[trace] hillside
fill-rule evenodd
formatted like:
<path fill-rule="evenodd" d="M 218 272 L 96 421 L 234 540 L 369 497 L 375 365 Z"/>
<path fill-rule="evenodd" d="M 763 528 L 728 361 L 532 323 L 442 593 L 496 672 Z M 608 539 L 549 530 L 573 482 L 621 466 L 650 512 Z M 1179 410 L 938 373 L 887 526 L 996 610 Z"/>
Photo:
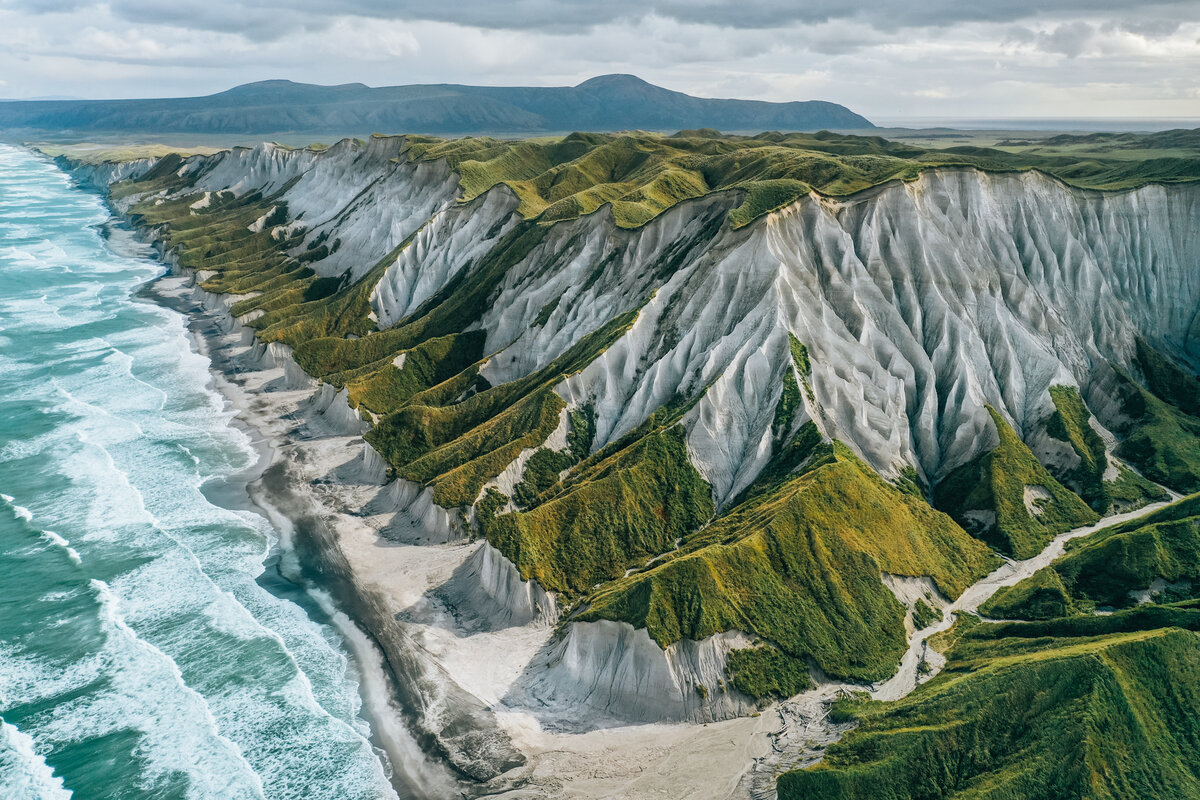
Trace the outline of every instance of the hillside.
<path fill-rule="evenodd" d="M 111 202 L 255 336 L 245 358 L 282 369 L 287 387 L 320 385 L 312 402 L 346 434 L 340 451 L 374 477 L 354 513 L 378 520 L 380 536 L 418 552 L 457 542 L 455 576 L 433 589 L 465 641 L 475 629 L 541 642 L 490 696 L 496 704 L 572 730 L 599 722 L 728 719 L 808 688 L 813 680 L 879 681 L 896 672 L 914 633 L 1000 563 L 999 555 L 1028 558 L 1064 531 L 1164 498 L 1160 484 L 1178 492 L 1200 489 L 1200 410 L 1197 406 L 1200 176 L 1196 158 L 1037 154 L 1019 148 L 926 150 L 879 139 L 824 133 L 739 137 L 687 130 L 676 136 L 580 134 L 539 142 L 387 136 L 298 151 L 275 145 L 78 168 L 77 175 L 111 189 Z M 1186 659 L 1190 640 L 1171 635 L 1113 643 L 1112 658 L 1141 659 L 1139 647 Z M 1153 678 L 1131 672 L 1105 677 L 1079 658 L 1078 686 Z M 1190 561 L 1166 577 L 1193 575 Z"/>
<path fill-rule="evenodd" d="M 980 625 L 965 632 L 950 652 L 946 670 L 903 700 L 892 704 L 841 702 L 834 712 L 859 724 L 844 740 L 830 747 L 818 767 L 784 774 L 779 781 L 780 800 L 798 800 L 815 797 L 950 800 L 1018 798 L 1025 800 L 1117 800 L 1133 797 L 1191 797 L 1200 792 L 1199 725 L 1200 611 L 1191 603 L 1075 621 L 1061 620 L 1040 624 Z"/>
<path fill-rule="evenodd" d="M 935 639 L 935 645 L 947 650 L 948 664 L 938 676 L 897 703 L 868 703 L 845 698 L 834 705 L 834 716 L 858 724 L 815 768 L 787 773 L 778 782 L 781 800 L 822 796 L 848 798 L 1067 798 L 1184 797 L 1200 792 L 1197 715 L 1200 710 L 1200 604 L 1193 598 L 1200 575 L 1200 496 L 1193 495 L 1155 512 L 1068 542 L 1068 553 L 1023 582 L 1002 589 L 979 609 L 986 615 L 1043 621 L 981 624 L 976 617 L 963 617 L 952 631 Z M 1094 615 L 1096 607 L 1135 606 L 1109 615 Z"/>
<path fill-rule="evenodd" d="M 248 84 L 206 97 L 133 100 L 36 101 L 0 103 L 0 130 L 32 137 L 41 132 L 58 136 L 121 133 L 140 135 L 172 133 L 241 135 L 299 133 L 347 135 L 405 131 L 441 134 L 496 132 L 529 134 L 575 130 L 611 131 L 640 129 L 669 131 L 705 127 L 729 130 L 776 130 L 865 129 L 874 127 L 868 120 L 835 103 L 816 101 L 777 103 L 745 100 L 700 98 L 658 87 L 628 74 L 596 77 L 573 87 L 496 87 L 443 84 L 371 87 L 360 84 L 322 86 L 277 80 Z"/>

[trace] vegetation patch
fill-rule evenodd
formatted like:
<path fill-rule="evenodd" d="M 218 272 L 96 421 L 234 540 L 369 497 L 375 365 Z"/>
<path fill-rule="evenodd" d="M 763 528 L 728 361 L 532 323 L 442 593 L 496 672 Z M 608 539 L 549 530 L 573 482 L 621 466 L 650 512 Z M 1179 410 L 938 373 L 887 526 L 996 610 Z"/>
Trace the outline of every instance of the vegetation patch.
<path fill-rule="evenodd" d="M 1151 392 L 1190 416 L 1200 417 L 1200 380 L 1155 349 L 1139 336 L 1136 341 L 1136 352 L 1137 360 Z"/>
<path fill-rule="evenodd" d="M 1035 623 L 975 626 L 964 632 L 950 652 L 946 669 L 900 701 L 859 703 L 846 712 L 859 725 L 830 747 L 818 766 L 784 774 L 778 781 L 779 798 L 911 798 L 957 800 L 992 798 L 1111 800 L 1133 797 L 1182 797 L 1200 794 L 1200 633 L 1200 611 L 1180 609 L 1167 613 L 1126 612 L 1110 617 L 1073 618 L 1084 624 Z"/>
<path fill-rule="evenodd" d="M 589 403 L 568 412 L 569 429 L 567 435 L 568 450 L 576 461 L 581 461 L 589 455 L 596 436 L 596 422 L 594 406 Z"/>
<path fill-rule="evenodd" d="M 798 340 L 794 335 L 789 332 L 789 338 L 790 348 L 794 365 L 801 376 L 806 379 L 811 378 L 811 364 L 807 347 Z"/>
<path fill-rule="evenodd" d="M 1105 514 L 1137 508 L 1151 502 L 1161 501 L 1170 497 L 1162 489 L 1122 465 L 1118 467 L 1118 477 L 1110 482 L 1103 479 L 1109 465 L 1106 443 L 1090 424 L 1091 415 L 1075 387 L 1060 385 L 1051 387 L 1050 393 L 1056 409 L 1047 422 L 1047 431 L 1051 436 L 1070 444 L 1080 459 L 1080 465 L 1068 475 L 1061 476 L 1065 484 L 1077 492 L 1097 512 Z"/>
<path fill-rule="evenodd" d="M 755 699 L 784 699 L 794 696 L 811 687 L 812 683 L 807 667 L 803 662 L 789 657 L 773 646 L 766 645 L 730 651 L 727 661 L 726 671 L 734 687 L 743 693 Z"/>
<path fill-rule="evenodd" d="M 807 672 L 809 659 L 828 675 L 872 681 L 892 675 L 905 646 L 904 608 L 881 581 L 881 572 L 905 575 L 931 575 L 942 592 L 952 598 L 999 563 L 997 558 L 945 516 L 887 484 L 840 443 L 818 445 L 825 455 L 810 458 L 807 468 L 775 482 L 688 537 L 680 546 L 643 570 L 598 588 L 577 620 L 622 620 L 646 629 L 662 647 L 684 638 L 699 640 L 726 630 L 741 630 L 770 642 L 781 654 L 795 661 L 794 670 Z"/>
<path fill-rule="evenodd" d="M 986 602 L 980 606 L 980 612 L 989 618 L 1037 620 L 1061 617 L 1074 613 L 1074 604 L 1058 573 L 1052 567 L 1045 567 L 1014 586 L 1002 587 Z"/>
<path fill-rule="evenodd" d="M 533 505 L 536 501 L 537 497 L 558 482 L 560 473 L 568 468 L 574 463 L 570 452 L 562 452 L 540 447 L 526 462 L 521 482 L 515 487 L 513 498 L 519 506 L 526 507 Z"/>
<path fill-rule="evenodd" d="M 572 596 L 581 595 L 600 583 L 621 577 L 628 569 L 642 566 L 646 561 L 673 548 L 677 540 L 706 522 L 714 511 L 710 488 L 687 459 L 683 428 L 675 423 L 644 430 L 633 440 L 576 467 L 561 486 L 538 494 L 536 505 L 524 511 L 500 515 L 483 530 L 488 540 L 517 566 L 524 580 L 537 580 L 543 587 Z"/>
<path fill-rule="evenodd" d="M 829 133 L 763 133 L 746 137 L 684 130 L 672 136 L 641 132 L 606 134 L 576 132 L 562 138 L 511 140 L 475 137 L 451 140 L 418 136 L 406 136 L 407 157 L 419 160 L 444 159 L 460 176 L 464 203 L 499 185 L 506 185 L 520 199 L 519 213 L 545 223 L 574 218 L 608 207 L 618 225 L 629 228 L 640 226 L 681 202 L 718 192 L 736 192 L 739 199 L 728 215 L 731 226 L 742 227 L 815 191 L 829 196 L 845 196 L 889 181 L 914 179 L 927 169 L 942 167 L 972 167 L 996 173 L 1038 169 L 1075 186 L 1110 189 L 1129 188 L 1153 182 L 1180 182 L 1200 179 L 1200 161 L 1195 144 L 1174 145 L 1169 155 L 1148 152 L 1142 140 L 1108 144 L 1104 148 L 1048 152 L 1025 146 L 931 148 L 873 137 Z"/>
<path fill-rule="evenodd" d="M 1146 516 L 1068 542 L 1067 552 L 1052 564 L 1018 584 L 1000 591 L 980 609 L 988 616 L 1021 619 L 1046 619 L 1074 613 L 1088 613 L 1098 606 L 1123 607 L 1136 603 L 1130 592 L 1147 590 L 1157 578 L 1172 583 L 1187 582 L 1200 589 L 1200 493 L 1186 498 Z"/>
<path fill-rule="evenodd" d="M 970 531 L 997 549 L 1017 559 L 1029 558 L 1040 552 L 1055 535 L 1096 521 L 1100 518 L 1085 502 L 1051 476 L 1003 418 L 993 408 L 988 408 L 1000 440 L 996 448 L 954 471 L 941 482 L 935 492 L 935 504 Z"/>
<path fill-rule="evenodd" d="M 918 630 L 922 630 L 930 626 L 943 620 L 943 615 L 941 611 L 931 606 L 922 599 L 917 599 L 912 610 L 912 618 L 914 627 Z"/>
<path fill-rule="evenodd" d="M 1179 492 L 1188 493 L 1200 490 L 1200 419 L 1138 385 L 1130 376 L 1118 370 L 1117 375 L 1123 413 L 1130 421 L 1120 432 L 1124 437 L 1116 452 L 1151 480 Z M 1166 396 L 1177 396 L 1173 390 L 1164 389 Z"/>

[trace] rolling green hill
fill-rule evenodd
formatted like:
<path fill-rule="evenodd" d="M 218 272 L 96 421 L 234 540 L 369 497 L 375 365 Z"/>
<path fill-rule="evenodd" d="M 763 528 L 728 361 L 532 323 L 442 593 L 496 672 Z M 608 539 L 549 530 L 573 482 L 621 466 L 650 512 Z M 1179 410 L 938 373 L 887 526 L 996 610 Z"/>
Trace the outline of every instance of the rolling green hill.
<path fill-rule="evenodd" d="M 858 726 L 826 751 L 823 761 L 814 768 L 783 774 L 777 784 L 781 800 L 820 798 L 886 800 L 1124 800 L 1128 798 L 1178 798 L 1200 796 L 1200 609 L 1181 606 L 1156 613 L 1132 612 L 1088 620 L 1088 624 L 982 625 L 965 632 L 950 652 L 946 670 L 895 704 L 842 702 L 838 712 L 857 721 Z"/>

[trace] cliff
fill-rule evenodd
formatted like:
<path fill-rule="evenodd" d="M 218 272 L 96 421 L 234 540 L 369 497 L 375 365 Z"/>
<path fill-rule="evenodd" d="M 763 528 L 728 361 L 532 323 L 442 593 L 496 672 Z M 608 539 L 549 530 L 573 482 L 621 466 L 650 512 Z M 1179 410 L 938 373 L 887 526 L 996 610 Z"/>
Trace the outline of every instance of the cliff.
<path fill-rule="evenodd" d="M 230 310 L 279 358 L 303 368 L 348 437 L 365 430 L 372 475 L 390 482 L 360 510 L 391 515 L 383 533 L 415 547 L 484 539 L 432 593 L 459 629 L 513 637 L 544 630 L 513 675 L 476 690 L 551 727 L 586 728 L 609 721 L 721 719 L 802 690 L 816 674 L 868 683 L 889 677 L 906 651 L 914 603 L 883 577 L 930 578 L 931 593 L 954 599 L 999 562 L 992 549 L 1024 559 L 1065 530 L 1165 497 L 1157 482 L 1179 492 L 1200 489 L 1200 419 L 1194 406 L 1200 312 L 1200 188 L 1184 182 L 1109 193 L 1075 187 L 1037 170 L 997 172 L 966 164 L 890 166 L 878 185 L 840 198 L 789 183 L 780 203 L 747 203 L 768 181 L 720 180 L 690 161 L 706 188 L 662 189 L 684 173 L 575 169 L 613 142 L 594 141 L 567 163 L 537 162 L 547 152 L 466 142 L 472 158 L 448 155 L 420 139 L 378 137 L 313 152 L 269 145 L 87 174 L 96 183 L 112 179 L 112 201 L 211 292 L 229 295 Z"/>

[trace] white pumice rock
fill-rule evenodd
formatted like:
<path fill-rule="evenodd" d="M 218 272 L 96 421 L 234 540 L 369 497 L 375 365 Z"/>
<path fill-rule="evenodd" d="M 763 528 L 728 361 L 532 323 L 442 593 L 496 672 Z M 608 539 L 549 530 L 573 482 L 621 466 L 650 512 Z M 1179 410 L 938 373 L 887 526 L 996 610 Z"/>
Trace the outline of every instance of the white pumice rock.
<path fill-rule="evenodd" d="M 726 683 L 725 664 L 729 651 L 752 646 L 751 638 L 735 630 L 715 635 L 698 642 L 686 640 L 661 648 L 644 629 L 636 629 L 624 622 L 603 621 L 570 624 L 565 634 L 554 641 L 538 655 L 513 692 L 513 699 L 541 709 L 546 726 L 569 730 L 595 725 L 580 718 L 586 716 L 637 722 L 723 719 L 751 712 L 755 707 L 753 701 Z"/>

